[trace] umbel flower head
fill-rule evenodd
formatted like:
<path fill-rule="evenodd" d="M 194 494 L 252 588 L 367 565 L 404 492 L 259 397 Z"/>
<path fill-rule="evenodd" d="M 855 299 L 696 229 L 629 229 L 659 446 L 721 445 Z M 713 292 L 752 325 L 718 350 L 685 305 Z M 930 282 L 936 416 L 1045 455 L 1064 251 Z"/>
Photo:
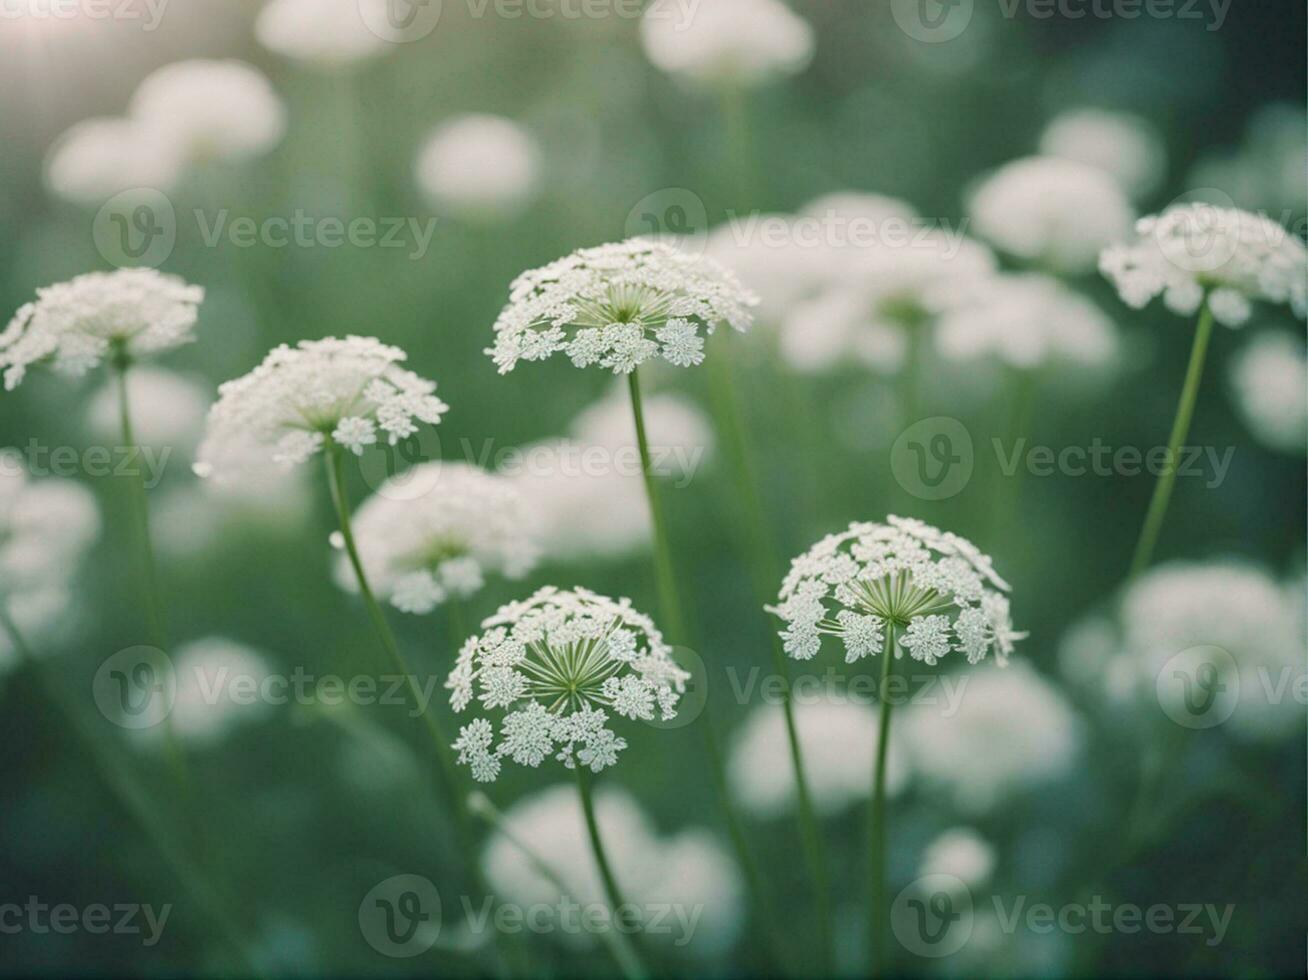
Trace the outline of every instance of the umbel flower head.
<path fill-rule="evenodd" d="M 787 623 L 781 634 L 787 654 L 798 660 L 809 660 L 819 651 L 822 635 L 838 636 L 844 644 L 847 664 L 884 651 L 887 627 L 894 626 L 900 645 L 915 659 L 933 665 L 952 651 L 964 652 L 970 664 L 980 662 L 992 650 L 1002 666 L 1023 634 L 1013 631 L 1009 613 L 1008 584 L 995 573 L 990 559 L 967 540 L 914 519 L 889 516 L 886 523 L 854 523 L 843 533 L 829 535 L 793 561 L 782 587 L 777 605 L 766 608 Z M 833 616 L 827 602 L 838 607 Z"/>
<path fill-rule="evenodd" d="M 491 721 L 482 716 L 463 726 L 454 747 L 477 781 L 493 781 L 499 774 L 503 757 L 534 769 L 551 756 L 571 770 L 580 764 L 597 773 L 616 763 L 627 742 L 608 727 L 611 712 L 629 720 L 671 719 L 690 674 L 678 667 L 654 622 L 633 608 L 627 599 L 614 600 L 584 589 L 562 590 L 546 586 L 525 601 L 508 604 L 482 623 L 484 632 L 467 640 L 446 683 L 454 710 L 461 714 L 475 699 L 481 711 L 505 711 L 497 735 Z"/>
<path fill-rule="evenodd" d="M 151 269 L 135 268 L 106 273 L 91 273 L 38 290 L 36 300 L 21 307 L 0 336 L 0 368 L 4 368 L 4 388 L 11 390 L 21 383 L 29 366 L 49 360 L 57 371 L 80 377 L 113 353 L 132 359 L 178 347 L 194 340 L 193 330 L 205 290 Z"/>
<path fill-rule="evenodd" d="M 255 442 L 265 459 L 287 465 L 300 464 L 330 445 L 342 447 L 358 455 L 384 435 L 391 446 L 418 431 L 418 422 L 436 425 L 449 407 L 435 395 L 436 384 L 398 366 L 407 358 L 403 351 L 372 338 L 350 336 L 343 339 L 330 338 L 277 347 L 249 374 L 219 386 L 219 399 L 209 412 L 207 433 L 194 468 L 201 478 L 216 474 L 215 464 L 228 457 L 231 445 Z"/>
<path fill-rule="evenodd" d="M 1298 238 L 1269 218 L 1238 209 L 1200 203 L 1175 206 L 1159 215 L 1143 218 L 1136 224 L 1137 241 L 1110 246 L 1100 255 L 1099 270 L 1114 283 L 1123 302 L 1139 310 L 1160 294 L 1169 310 L 1180 315 L 1193 315 L 1206 299 L 1215 320 L 1233 328 L 1243 325 L 1252 314 L 1252 301 L 1261 300 L 1275 304 L 1288 303 L 1300 320 L 1308 316 L 1308 250 Z"/>
<path fill-rule="evenodd" d="M 360 557 L 373 588 L 401 611 L 425 615 L 450 596 L 467 597 L 482 588 L 486 573 L 500 573 L 510 578 L 519 578 L 532 568 L 538 555 L 526 532 L 523 501 L 513 481 L 468 464 L 436 461 L 417 466 L 389 480 L 357 510 L 355 527 Z M 347 560 L 341 556 L 336 575 L 343 587 L 358 588 Z M 332 543 L 343 544 L 338 533 Z"/>
<path fill-rule="evenodd" d="M 710 259 L 693 257 L 664 242 L 640 238 L 580 250 L 541 268 L 525 272 L 512 282 L 510 300 L 495 322 L 495 345 L 487 350 L 502 374 L 511 371 L 520 360 L 540 361 L 561 350 L 578 368 L 597 364 L 619 374 L 629 374 L 643 362 L 660 356 L 675 366 L 698 365 L 704 358 L 702 329 L 709 334 L 723 321 L 742 333 L 750 326 L 756 298 L 729 272 Z"/>

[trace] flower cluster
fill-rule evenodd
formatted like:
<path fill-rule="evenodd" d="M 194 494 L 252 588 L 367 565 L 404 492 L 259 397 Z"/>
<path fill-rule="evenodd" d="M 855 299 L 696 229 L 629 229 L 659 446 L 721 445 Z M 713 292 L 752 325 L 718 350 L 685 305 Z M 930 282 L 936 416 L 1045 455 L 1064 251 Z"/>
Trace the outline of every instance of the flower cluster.
<path fill-rule="evenodd" d="M 29 366 L 49 359 L 57 371 L 80 376 L 102 362 L 110 353 L 134 358 L 166 350 L 194 341 L 193 330 L 205 290 L 151 269 L 135 268 L 106 273 L 91 273 L 38 290 L 36 300 L 21 307 L 0 336 L 0 368 L 4 368 L 4 388 L 11 390 L 21 383 Z"/>
<path fill-rule="evenodd" d="M 819 651 L 822 635 L 838 636 L 844 644 L 847 664 L 884 651 L 887 628 L 895 628 L 898 644 L 915 659 L 932 665 L 954 650 L 964 653 L 971 664 L 979 663 L 992 649 L 1001 664 L 1005 663 L 1017 640 L 1026 636 L 1013 630 L 1006 596 L 1009 586 L 994 572 L 991 560 L 967 540 L 914 519 L 889 516 L 886 523 L 855 523 L 842 533 L 829 535 L 794 561 L 781 589 L 778 605 L 766 608 L 787 623 L 781 634 L 787 654 L 798 660 L 810 660 Z M 833 617 L 824 603 L 830 597 L 840 607 Z"/>
<path fill-rule="evenodd" d="M 641 40 L 646 55 L 654 66 L 699 86 L 716 89 L 725 86 L 751 87 L 776 78 L 796 74 L 808 66 L 816 49 L 813 28 L 780 0 L 718 0 L 686 13 L 672 0 L 655 0 L 645 10 L 641 25 Z"/>
<path fill-rule="evenodd" d="M 1180 315 L 1193 315 L 1205 301 L 1217 321 L 1231 327 L 1242 326 L 1252 314 L 1252 301 L 1261 300 L 1275 304 L 1288 303 L 1300 320 L 1308 316 L 1308 253 L 1302 241 L 1265 216 L 1203 203 L 1176 206 L 1159 215 L 1142 218 L 1136 225 L 1138 240 L 1105 248 L 1099 263 L 1101 272 L 1114 283 L 1122 300 L 1133 308 L 1142 308 L 1160 294 L 1169 310 Z"/>
<path fill-rule="evenodd" d="M 597 773 L 614 764 L 627 742 L 608 727 L 610 710 L 627 719 L 651 721 L 671 719 L 690 674 L 678 667 L 651 619 L 632 608 L 628 600 L 614 600 L 584 589 L 564 590 L 546 586 L 527 600 L 506 605 L 482 624 L 484 632 L 467 640 L 447 681 L 454 710 L 462 713 L 475 698 L 483 710 L 508 709 L 500 724 L 498 744 L 491 721 L 480 717 L 463 726 L 454 747 L 477 781 L 496 780 L 504 757 L 535 769 L 550 755 L 571 770 L 579 764 Z"/>
<path fill-rule="evenodd" d="M 416 466 L 387 481 L 359 508 L 354 525 L 360 557 L 373 588 L 401 611 L 425 615 L 450 596 L 466 597 L 481 589 L 486 573 L 497 572 L 514 579 L 523 576 L 535 564 L 536 552 L 526 533 L 522 497 L 510 480 L 468 464 L 436 462 Z M 336 576 L 342 585 L 355 589 L 355 579 L 343 555 Z"/>
<path fill-rule="evenodd" d="M 1236 405 L 1254 436 L 1263 444 L 1287 453 L 1304 454 L 1308 446 L 1308 358 L 1303 337 L 1286 331 L 1268 331 L 1257 335 L 1232 361 L 1229 380 Z"/>
<path fill-rule="evenodd" d="M 659 356 L 675 366 L 698 365 L 704 357 L 702 329 L 709 334 L 723 321 L 740 332 L 749 328 L 756 299 L 730 273 L 711 260 L 693 257 L 666 243 L 646 238 L 582 249 L 541 268 L 525 272 L 512 283 L 510 301 L 495 323 L 495 345 L 487 350 L 502 374 L 511 371 L 519 361 L 540 361 L 562 350 L 578 368 L 595 364 L 626 375 L 646 361 Z"/>
<path fill-rule="evenodd" d="M 539 185 L 541 166 L 541 151 L 535 139 L 528 131 L 511 120 L 497 116 L 473 113 L 455 117 L 442 123 L 428 138 L 420 150 L 414 169 L 419 189 L 435 207 L 464 219 L 488 221 L 510 217 L 528 202 Z"/>
<path fill-rule="evenodd" d="M 403 351 L 370 338 L 351 336 L 300 342 L 296 347 L 278 346 L 251 373 L 220 385 L 218 402 L 210 410 L 206 438 L 199 450 L 195 472 L 204 478 L 216 473 L 216 463 L 228 457 L 231 444 L 257 443 L 264 458 L 287 465 L 302 463 L 332 443 L 359 455 L 383 433 L 391 445 L 417 432 L 417 421 L 437 425 L 448 406 L 435 395 L 436 384 L 398 366 L 407 357 Z"/>

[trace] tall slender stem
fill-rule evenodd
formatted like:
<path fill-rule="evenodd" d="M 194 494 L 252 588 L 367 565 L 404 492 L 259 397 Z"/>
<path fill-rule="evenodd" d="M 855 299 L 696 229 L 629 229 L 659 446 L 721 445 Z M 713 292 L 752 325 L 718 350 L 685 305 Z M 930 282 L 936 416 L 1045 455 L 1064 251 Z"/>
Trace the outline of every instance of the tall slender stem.
<path fill-rule="evenodd" d="M 879 694 L 879 723 L 872 797 L 869 812 L 870 877 L 869 936 L 869 955 L 874 974 L 883 973 L 888 962 L 887 947 L 888 934 L 886 924 L 888 910 L 886 880 L 886 823 L 885 819 L 886 765 L 893 703 L 888 696 L 888 684 L 897 650 L 896 628 L 893 622 L 887 626 L 887 642 L 883 657 Z"/>
<path fill-rule="evenodd" d="M 1145 521 L 1138 539 L 1127 581 L 1134 579 L 1149 566 L 1168 507 L 1176 479 L 1180 449 L 1189 432 L 1215 317 L 1206 301 L 1201 310 L 1196 328 L 1189 362 L 1169 441 L 1167 463 L 1155 487 Z"/>
<path fill-rule="evenodd" d="M 743 504 L 744 520 L 741 526 L 758 601 L 766 605 L 780 580 L 780 565 L 766 520 L 752 464 L 752 456 L 732 378 L 729 351 L 719 350 L 711 360 L 710 379 L 715 410 L 733 471 L 736 492 Z M 819 945 L 824 969 L 829 973 L 834 965 L 834 933 L 830 906 L 828 866 L 820 828 L 811 800 L 792 702 L 789 666 L 776 630 L 768 630 L 774 670 L 781 683 L 781 696 L 797 798 L 798 817 L 805 858 L 812 881 Z"/>
<path fill-rule="evenodd" d="M 574 769 L 581 804 L 591 846 L 611 910 L 611 928 L 620 933 L 627 927 L 621 922 L 623 908 L 629 907 L 623 898 L 605 850 L 593 803 L 589 774 L 585 766 L 578 764 Z M 639 957 L 633 947 L 632 952 L 639 964 Z M 639 969 L 642 975 L 646 973 L 643 966 Z"/>

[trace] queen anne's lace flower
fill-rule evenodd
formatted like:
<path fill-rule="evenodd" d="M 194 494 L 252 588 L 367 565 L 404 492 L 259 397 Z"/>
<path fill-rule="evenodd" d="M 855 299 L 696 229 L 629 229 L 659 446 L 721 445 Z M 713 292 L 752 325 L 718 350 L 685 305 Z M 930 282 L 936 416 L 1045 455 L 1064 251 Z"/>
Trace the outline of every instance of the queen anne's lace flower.
<path fill-rule="evenodd" d="M 477 781 L 495 780 L 503 758 L 534 768 L 550 757 L 571 769 L 580 764 L 597 773 L 613 765 L 628 743 L 608 727 L 611 712 L 632 720 L 671 719 L 689 674 L 677 666 L 653 621 L 632 608 L 628 600 L 614 600 L 583 589 L 562 590 L 547 586 L 525 601 L 508 604 L 482 623 L 484 632 L 467 640 L 447 681 L 454 711 L 462 713 L 475 698 L 483 711 L 506 709 L 497 744 L 491 722 L 481 717 L 464 726 L 454 747 Z"/>
<path fill-rule="evenodd" d="M 1256 335 L 1232 362 L 1230 380 L 1236 404 L 1250 429 L 1259 441 L 1277 450 L 1303 455 L 1308 449 L 1308 360 L 1303 337 L 1281 331 L 1270 331 Z"/>
<path fill-rule="evenodd" d="M 701 86 L 720 87 L 725 85 L 750 86 L 803 70 L 812 59 L 815 45 L 812 27 L 778 0 L 718 0 L 688 9 L 675 0 L 655 0 L 647 6 L 641 23 L 641 39 L 646 55 L 656 67 Z"/>
<path fill-rule="evenodd" d="M 1040 150 L 1043 155 L 1072 160 L 1100 169 L 1109 174 L 1135 199 L 1143 198 L 1158 186 L 1166 170 L 1166 148 L 1157 130 L 1140 116 L 1094 108 L 1081 108 L 1062 113 L 1050 122 L 1040 138 Z"/>
<path fill-rule="evenodd" d="M 817 655 L 823 634 L 841 638 L 849 664 L 882 651 L 887 625 L 895 626 L 899 645 L 915 659 L 932 665 L 952 651 L 963 652 L 971 664 L 979 663 L 992 650 L 1002 666 L 1018 641 L 1027 634 L 1013 631 L 1005 594 L 1009 587 L 994 571 L 990 560 L 965 539 L 914 520 L 890 516 L 885 523 L 853 523 L 847 531 L 828 536 L 794 560 L 782 586 L 778 604 L 766 608 L 787 623 L 781 634 L 787 654 L 804 661 Z M 833 617 L 825 602 L 832 599 L 839 608 Z"/>
<path fill-rule="evenodd" d="M 270 0 L 260 12 L 255 24 L 255 35 L 260 44 L 278 54 L 321 69 L 339 70 L 394 49 L 385 37 L 371 29 L 369 25 L 386 22 L 385 0 Z"/>
<path fill-rule="evenodd" d="M 468 464 L 437 462 L 419 465 L 387 481 L 359 509 L 353 522 L 360 556 L 373 589 L 402 611 L 424 615 L 449 597 L 467 597 L 480 589 L 487 574 L 498 573 L 514 579 L 523 576 L 534 565 L 537 551 L 527 537 L 522 497 L 511 481 Z M 336 577 L 343 587 L 358 588 L 346 557 L 340 557 Z"/>
<path fill-rule="evenodd" d="M 198 378 L 149 365 L 141 365 L 130 372 L 127 379 L 129 399 L 134 415 L 134 435 L 141 445 L 193 449 L 203 430 L 205 417 L 211 401 L 210 385 Z M 93 393 L 88 402 L 86 415 L 88 426 L 97 439 L 107 441 L 121 438 L 120 406 L 116 380 L 109 378 Z"/>
<path fill-rule="evenodd" d="M 88 273 L 63 283 L 39 289 L 36 300 L 21 307 L 0 336 L 0 368 L 4 368 L 5 389 L 12 390 L 23 380 L 28 366 L 49 360 L 61 372 L 80 377 L 115 352 L 132 359 L 170 349 L 194 341 L 193 330 L 205 290 L 151 269 L 132 268 L 108 273 Z"/>
<path fill-rule="evenodd" d="M 1114 283 L 1123 302 L 1139 310 L 1160 294 L 1169 310 L 1180 315 L 1193 315 L 1206 300 L 1216 320 L 1230 327 L 1242 326 L 1250 317 L 1254 300 L 1289 305 L 1300 320 L 1308 316 L 1308 251 L 1297 237 L 1263 215 L 1201 203 L 1176 206 L 1159 215 L 1142 218 L 1136 225 L 1137 241 L 1105 248 L 1099 262 L 1101 272 Z"/>
<path fill-rule="evenodd" d="M 281 344 L 253 372 L 219 386 L 219 400 L 210 411 L 206 437 L 198 452 L 197 475 L 213 476 L 217 464 L 230 457 L 228 446 L 257 443 L 262 459 L 289 465 L 304 462 L 331 443 L 357 454 L 384 438 L 391 446 L 418 431 L 418 422 L 437 425 L 448 406 L 435 395 L 436 384 L 398 366 L 407 358 L 403 351 L 370 338 L 353 336 L 301 342 L 294 348 Z"/>
<path fill-rule="evenodd" d="M 513 215 L 530 199 L 538 184 L 541 166 L 541 154 L 535 139 L 523 128 L 507 118 L 483 114 L 468 114 L 447 120 L 429 136 L 419 153 L 415 166 L 415 175 L 420 189 L 432 203 L 443 211 L 471 220 L 493 220 Z"/>
<path fill-rule="evenodd" d="M 757 301 L 730 273 L 711 260 L 693 257 L 664 242 L 645 239 L 632 240 L 583 249 L 543 267 L 523 273 L 512 283 L 510 301 L 494 324 L 495 342 L 487 351 L 503 374 L 512 370 L 520 360 L 537 361 L 563 351 L 578 368 L 596 364 L 619 374 L 628 374 L 645 361 L 660 355 L 671 363 L 683 366 L 699 363 L 703 357 L 703 336 L 724 322 L 742 332 L 752 323 L 750 308 Z"/>

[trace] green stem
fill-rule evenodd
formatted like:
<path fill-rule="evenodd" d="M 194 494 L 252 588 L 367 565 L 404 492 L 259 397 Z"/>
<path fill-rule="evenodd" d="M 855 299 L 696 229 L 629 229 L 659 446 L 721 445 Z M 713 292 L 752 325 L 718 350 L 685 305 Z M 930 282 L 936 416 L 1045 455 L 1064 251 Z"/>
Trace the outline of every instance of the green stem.
<path fill-rule="evenodd" d="M 887 950 L 888 933 L 886 926 L 888 909 L 886 881 L 886 825 L 885 818 L 886 766 L 890 729 L 890 721 L 893 705 L 888 696 L 888 685 L 897 649 L 895 626 L 893 622 L 887 626 L 887 642 L 883 657 L 879 694 L 878 741 L 871 804 L 869 810 L 870 879 L 869 936 L 869 956 L 874 968 L 871 973 L 884 973 L 888 961 Z"/>
<path fill-rule="evenodd" d="M 751 143 L 748 113 L 748 94 L 742 86 L 728 83 L 721 89 L 721 100 L 728 159 L 728 172 L 735 176 L 732 182 L 737 200 L 745 207 L 757 206 L 754 196 L 756 192 L 756 175 Z"/>
<path fill-rule="evenodd" d="M 1133 580 L 1149 566 L 1168 507 L 1176 479 L 1180 449 L 1189 432 L 1214 321 L 1212 312 L 1206 301 L 1201 310 L 1195 333 L 1189 362 L 1169 441 L 1167 464 L 1155 487 L 1146 518 L 1137 543 L 1127 581 Z"/>
<path fill-rule="evenodd" d="M 1005 430 L 1005 449 L 1009 452 L 1016 452 L 1018 440 L 1024 438 L 1029 431 L 1039 385 L 1036 369 L 1011 368 L 1009 372 L 1011 398 Z M 1008 478 L 1005 486 L 1005 475 L 996 458 L 997 485 L 994 495 L 995 505 L 992 540 L 1010 540 L 1008 533 L 1021 498 L 1023 481 L 1023 469 L 1019 466 Z"/>

